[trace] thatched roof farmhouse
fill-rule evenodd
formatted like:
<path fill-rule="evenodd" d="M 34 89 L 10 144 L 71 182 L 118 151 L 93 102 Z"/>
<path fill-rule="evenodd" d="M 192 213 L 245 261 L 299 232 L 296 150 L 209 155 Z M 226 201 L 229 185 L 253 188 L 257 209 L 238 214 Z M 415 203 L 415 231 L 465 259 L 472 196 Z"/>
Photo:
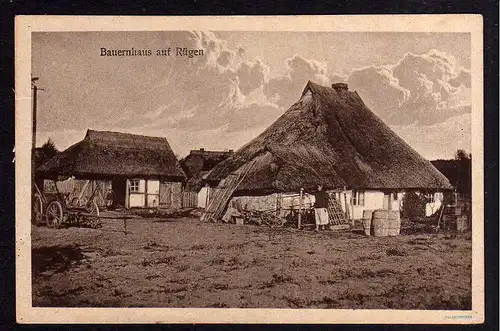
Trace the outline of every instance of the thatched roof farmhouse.
<path fill-rule="evenodd" d="M 275 122 L 261 134 L 237 151 L 230 157 L 216 166 L 207 176 L 207 180 L 216 182 L 247 163 L 257 159 L 254 167 L 239 186 L 238 190 L 246 191 L 277 192 L 296 191 L 302 187 L 313 188 L 321 182 L 326 188 L 383 189 L 451 189 L 449 182 L 429 161 L 425 159 L 396 134 L 364 104 L 359 95 L 344 88 L 335 89 L 308 82 L 300 100 L 292 106 Z"/>
<path fill-rule="evenodd" d="M 245 145 L 224 161 L 218 164 L 206 177 L 206 181 L 215 185 L 232 173 L 237 173 L 253 165 L 234 191 L 233 196 L 262 196 L 279 193 L 298 192 L 302 188 L 312 191 L 320 183 L 328 190 L 341 190 L 348 193 L 345 209 L 349 208 L 349 200 L 354 205 L 372 209 L 386 207 L 395 204 L 400 197 L 396 194 L 405 190 L 438 191 L 452 188 L 447 178 L 396 134 L 364 104 L 357 92 L 349 91 L 346 84 L 335 84 L 331 87 L 321 86 L 309 81 L 304 89 L 300 99 L 260 135 Z M 351 214 L 360 215 L 361 207 L 359 212 L 351 211 Z"/>

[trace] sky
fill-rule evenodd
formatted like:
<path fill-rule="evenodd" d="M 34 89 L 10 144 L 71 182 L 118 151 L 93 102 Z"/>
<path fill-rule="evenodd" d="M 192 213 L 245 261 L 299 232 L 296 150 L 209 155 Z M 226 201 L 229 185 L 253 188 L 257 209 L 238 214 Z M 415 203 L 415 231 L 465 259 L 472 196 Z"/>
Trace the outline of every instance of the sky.
<path fill-rule="evenodd" d="M 44 90 L 38 94 L 37 121 L 37 145 L 42 145 L 50 137 L 60 151 L 83 139 L 87 129 L 116 131 L 166 137 L 174 151 L 180 158 L 193 149 L 237 149 L 255 137 L 271 124 L 301 97 L 301 93 L 308 80 L 328 86 L 336 82 L 347 82 L 350 90 L 357 91 L 367 106 L 420 154 L 429 159 L 452 158 L 457 149 L 471 150 L 471 114 L 470 35 L 465 33 L 323 32 L 266 32 L 171 31 L 165 32 L 41 32 L 32 34 L 32 75 L 39 78 L 37 85 Z M 156 56 L 155 50 L 181 47 L 204 50 L 202 57 Z M 127 56 L 117 57 L 101 56 L 101 49 L 152 49 L 153 56 Z"/>

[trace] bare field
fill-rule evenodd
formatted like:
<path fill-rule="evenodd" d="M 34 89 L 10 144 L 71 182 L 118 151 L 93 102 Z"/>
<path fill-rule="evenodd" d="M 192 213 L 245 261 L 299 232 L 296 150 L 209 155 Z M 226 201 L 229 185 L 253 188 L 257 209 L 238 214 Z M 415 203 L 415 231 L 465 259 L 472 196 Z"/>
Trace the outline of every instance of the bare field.
<path fill-rule="evenodd" d="M 103 229 L 74 228 L 58 229 L 32 227 L 32 254 L 33 306 L 61 307 L 206 307 L 277 308 L 451 309 L 471 309 L 471 235 L 429 234 L 379 238 L 371 237 L 367 238 L 356 232 L 325 232 L 317 233 L 284 228 L 271 230 L 265 227 L 204 223 L 195 218 L 184 217 L 168 219 L 137 218 L 127 222 L 127 235 L 123 231 L 123 222 L 118 220 L 103 220 Z"/>

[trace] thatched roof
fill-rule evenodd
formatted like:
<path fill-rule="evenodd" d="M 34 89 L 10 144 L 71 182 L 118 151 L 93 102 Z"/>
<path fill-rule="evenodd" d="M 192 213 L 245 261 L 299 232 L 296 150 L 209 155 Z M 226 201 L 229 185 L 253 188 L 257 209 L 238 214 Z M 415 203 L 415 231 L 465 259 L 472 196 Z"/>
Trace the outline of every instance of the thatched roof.
<path fill-rule="evenodd" d="M 207 181 L 215 183 L 256 158 L 256 163 L 240 185 L 237 192 L 248 191 L 264 193 L 297 191 L 302 187 L 310 189 L 321 183 L 324 187 L 331 189 L 347 187 L 353 189 L 451 189 L 448 180 L 427 160 L 422 157 L 367 108 L 357 93 L 342 89 L 335 89 L 308 82 L 300 100 L 289 108 L 283 115 L 261 134 L 237 151 L 230 157 L 216 166 L 206 177 Z"/>
<path fill-rule="evenodd" d="M 191 150 L 189 154 L 185 158 L 180 161 L 182 169 L 183 169 L 188 179 L 185 188 L 187 190 L 197 192 L 203 187 L 203 177 L 218 164 L 233 154 L 233 150 L 225 151 L 217 151 L 201 149 L 197 150 Z"/>
<path fill-rule="evenodd" d="M 69 175 L 82 178 L 89 177 L 114 177 L 118 176 L 131 177 L 162 177 L 180 181 L 186 177 L 166 138 L 145 136 L 116 132 L 88 130 L 85 138 L 52 158 L 37 169 L 40 174 L 47 177 L 58 175 Z"/>

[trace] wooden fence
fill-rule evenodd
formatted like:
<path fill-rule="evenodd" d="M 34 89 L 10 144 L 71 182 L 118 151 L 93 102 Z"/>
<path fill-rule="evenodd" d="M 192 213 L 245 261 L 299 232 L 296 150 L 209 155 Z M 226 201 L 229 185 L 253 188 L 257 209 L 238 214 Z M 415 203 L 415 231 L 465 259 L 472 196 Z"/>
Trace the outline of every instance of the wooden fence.
<path fill-rule="evenodd" d="M 198 196 L 197 192 L 185 191 L 183 192 L 182 201 L 182 207 L 185 208 L 196 208 L 198 204 Z"/>

